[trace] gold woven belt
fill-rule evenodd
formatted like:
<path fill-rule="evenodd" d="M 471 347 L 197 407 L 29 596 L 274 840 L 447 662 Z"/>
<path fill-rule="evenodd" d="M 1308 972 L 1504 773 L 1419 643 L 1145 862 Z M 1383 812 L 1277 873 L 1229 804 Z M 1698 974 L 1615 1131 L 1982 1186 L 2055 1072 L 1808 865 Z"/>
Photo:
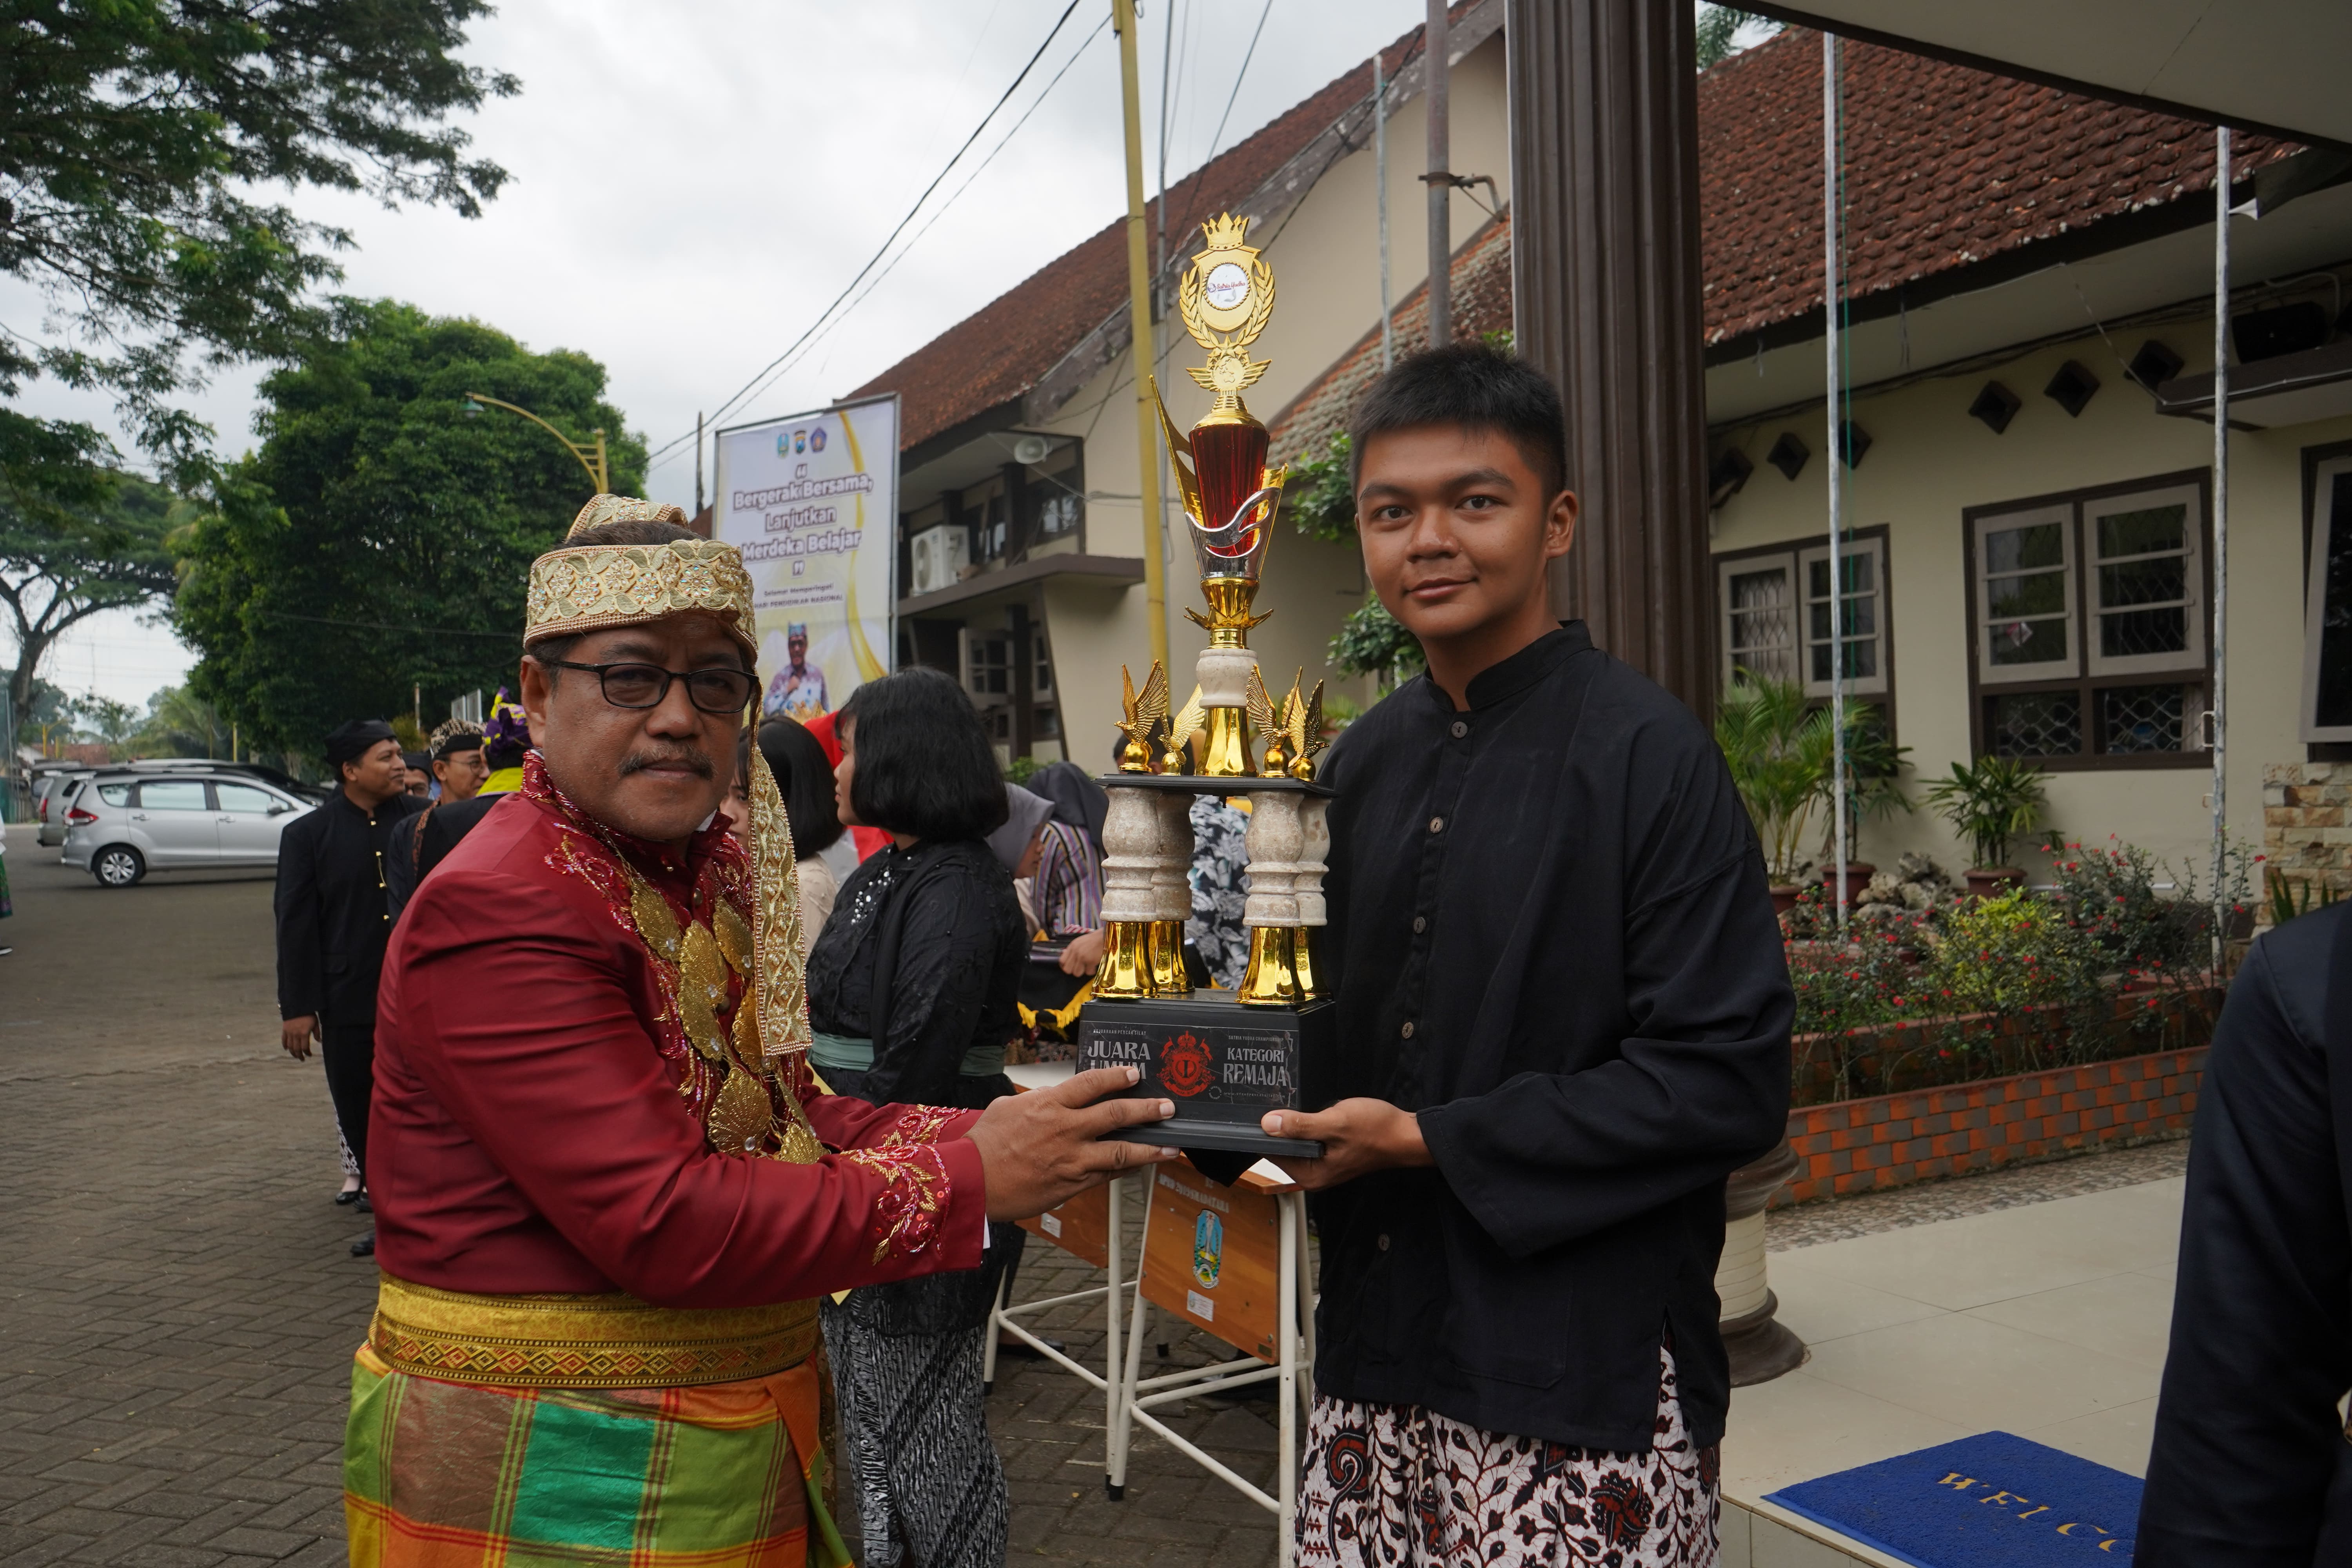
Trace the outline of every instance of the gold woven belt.
<path fill-rule="evenodd" d="M 589 1388 L 692 1385 L 757 1378 L 790 1369 L 814 1352 L 819 1337 L 816 1302 L 810 1300 L 750 1308 L 682 1309 L 656 1307 L 625 1293 L 590 1295 L 481 1295 L 423 1287 L 383 1274 L 369 1343 L 395 1370 L 437 1379 L 513 1386 Z"/>

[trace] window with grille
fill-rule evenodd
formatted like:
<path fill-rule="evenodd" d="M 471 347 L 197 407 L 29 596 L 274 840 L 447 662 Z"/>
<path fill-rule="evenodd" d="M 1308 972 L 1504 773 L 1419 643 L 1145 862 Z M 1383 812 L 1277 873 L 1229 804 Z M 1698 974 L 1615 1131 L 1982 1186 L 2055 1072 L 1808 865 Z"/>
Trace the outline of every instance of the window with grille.
<path fill-rule="evenodd" d="M 2199 762 L 2208 689 L 2205 489 L 2200 479 L 2188 477 L 1967 512 L 1972 653 L 1970 669 L 1979 752 L 2026 758 L 2052 767 L 2157 765 Z"/>
<path fill-rule="evenodd" d="M 2312 478 L 2302 716 L 2302 738 L 2309 742 L 2352 742 L 2352 448 L 2331 448 L 2343 455 L 2308 454 Z"/>
<path fill-rule="evenodd" d="M 1836 569 L 1841 591 L 1832 596 L 1830 552 L 1826 543 L 1717 556 L 1721 679 L 1727 687 L 1743 670 L 1771 679 L 1801 681 L 1809 697 L 1825 700 L 1832 693 L 1833 671 L 1842 657 L 1846 691 L 1855 697 L 1883 697 L 1888 693 L 1891 653 L 1887 634 L 1886 538 L 1882 528 L 1856 533 L 1842 542 Z"/>
<path fill-rule="evenodd" d="M 1011 638 L 1007 637 L 966 635 L 966 689 L 975 699 L 1002 698 L 1009 695 L 1012 689 Z"/>

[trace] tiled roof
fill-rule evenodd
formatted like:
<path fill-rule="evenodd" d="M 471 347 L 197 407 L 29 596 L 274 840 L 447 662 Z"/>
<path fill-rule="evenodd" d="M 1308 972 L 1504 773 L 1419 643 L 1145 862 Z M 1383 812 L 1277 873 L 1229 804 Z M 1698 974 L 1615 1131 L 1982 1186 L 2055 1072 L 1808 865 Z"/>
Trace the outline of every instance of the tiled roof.
<path fill-rule="evenodd" d="M 1849 202 L 1848 284 L 1855 299 L 1917 282 L 2146 208 L 2210 192 L 2214 139 L 2209 126 L 1851 40 L 1843 47 Z M 1792 27 L 1703 74 L 1697 101 L 1706 342 L 1716 345 L 1819 310 L 1822 285 L 1820 35 Z M 897 390 L 902 397 L 904 447 L 1029 391 L 1087 333 L 1121 307 L 1127 293 L 1123 220 L 1107 227 L 853 394 Z M 1171 191 L 1171 247 L 1192 223 L 1248 196 L 1370 92 L 1370 63 L 1342 76 Z M 1328 400 L 1360 390 L 1365 348 L 1378 364 L 1376 329 L 1276 419 L 1277 449 L 1295 453 L 1344 422 L 1347 405 Z M 1507 217 L 1475 237 L 1454 263 L 1456 309 L 1498 328 L 1510 323 Z M 2273 139 L 2243 135 L 2236 141 L 2238 179 L 2299 149 Z M 1385 53 L 1393 71 L 1418 38 L 1418 28 Z M 1399 323 L 1424 305 L 1418 292 L 1397 309 Z M 1426 333 L 1415 316 L 1412 341 Z"/>
<path fill-rule="evenodd" d="M 1123 216 L 851 394 L 850 398 L 896 390 L 900 395 L 902 450 L 1033 389 L 1089 331 L 1125 306 L 1129 292 Z M 1169 190 L 1171 258 L 1190 247 L 1197 223 L 1243 203 L 1371 94 L 1371 67 L 1370 60 L 1344 74 Z M 1385 72 L 1393 77 L 1417 60 L 1422 29 L 1416 27 L 1381 51 Z M 1147 202 L 1146 228 L 1157 238 L 1159 201 Z M 1475 0 L 1454 0 L 1455 22 L 1475 8 Z"/>
<path fill-rule="evenodd" d="M 2213 132 L 2204 125 L 1849 40 L 1843 47 L 1850 229 L 1846 260 L 1849 296 L 1860 300 L 2145 208 L 2211 193 Z M 1822 278 L 1820 35 L 1791 28 L 1704 74 L 1698 99 L 1705 342 L 1715 345 L 1821 309 Z M 1328 434 L 1344 426 L 1355 398 L 1379 371 L 1377 327 L 1271 422 L 1276 458 L 1313 456 Z M 1460 335 L 1511 324 L 1508 212 L 1458 253 L 1453 267 Z M 2299 150 L 2271 138 L 2242 136 L 2233 141 L 2236 180 Z M 1425 342 L 1425 295 L 1419 291 L 1395 311 L 1397 343 Z"/>
<path fill-rule="evenodd" d="M 1380 331 L 1377 324 L 1315 382 L 1305 388 L 1270 421 L 1270 461 L 1279 464 L 1318 456 L 1326 436 L 1345 426 L 1357 396 L 1381 371 Z M 1465 340 L 1510 329 L 1512 322 L 1510 221 L 1507 211 L 1484 226 L 1457 251 L 1451 265 L 1453 334 Z M 1428 292 L 1426 280 L 1391 311 L 1393 353 L 1400 357 L 1426 346 L 1428 332 Z"/>
<path fill-rule="evenodd" d="M 1848 223 L 1846 273 L 1851 296 L 1864 297 L 2210 188 L 2215 138 L 2210 126 L 1851 40 L 1842 47 Z M 1822 284 L 1822 129 L 1820 34 L 1792 27 L 1708 70 L 1699 81 L 1698 119 L 1706 342 L 1721 342 L 1820 308 Z M 2243 136 L 2235 141 L 2237 179 L 2298 149 L 2271 138 Z"/>

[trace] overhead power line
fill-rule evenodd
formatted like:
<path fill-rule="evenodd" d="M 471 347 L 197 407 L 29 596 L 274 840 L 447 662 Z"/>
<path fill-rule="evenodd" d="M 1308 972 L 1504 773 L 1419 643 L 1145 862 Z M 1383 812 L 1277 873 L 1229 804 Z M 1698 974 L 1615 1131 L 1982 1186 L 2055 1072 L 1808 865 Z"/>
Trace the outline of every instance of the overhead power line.
<path fill-rule="evenodd" d="M 735 408 L 767 376 L 809 341 L 883 258 L 934 193 L 1027 78 L 1079 5 L 1080 0 L 1071 1 L 1015 78 L 874 253 L 831 303 L 789 347 L 747 381 L 710 418 L 713 424 Z M 693 431 L 684 432 L 648 456 L 656 458 L 695 437 Z"/>
<path fill-rule="evenodd" d="M 1108 14 L 1064 63 L 1036 98 L 952 193 L 928 217 L 923 226 L 845 307 L 806 339 L 806 348 L 814 349 L 876 289 L 912 251 L 929 231 L 974 184 L 1034 115 L 1087 49 L 1110 28 Z M 792 367 L 790 353 L 763 374 L 749 396 L 755 399 Z"/>

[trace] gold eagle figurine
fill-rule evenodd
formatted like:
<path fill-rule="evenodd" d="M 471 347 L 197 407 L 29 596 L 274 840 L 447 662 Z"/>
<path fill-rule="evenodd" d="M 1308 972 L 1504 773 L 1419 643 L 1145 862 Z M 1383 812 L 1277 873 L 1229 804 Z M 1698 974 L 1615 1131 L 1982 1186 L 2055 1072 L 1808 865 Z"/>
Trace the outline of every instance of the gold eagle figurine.
<path fill-rule="evenodd" d="M 1297 687 L 1295 683 L 1291 700 L 1295 706 L 1289 715 L 1292 757 L 1289 766 L 1290 776 L 1304 782 L 1313 782 L 1316 771 L 1314 756 L 1328 748 L 1328 742 L 1323 734 L 1324 723 L 1323 700 L 1324 682 L 1320 679 L 1303 704 L 1297 702 Z"/>
<path fill-rule="evenodd" d="M 1122 664 L 1122 718 L 1118 726 L 1128 738 L 1118 764 L 1121 773 L 1153 773 L 1152 740 L 1169 714 L 1169 689 L 1165 669 L 1155 659 L 1140 694 L 1136 690 L 1129 669 Z"/>
<path fill-rule="evenodd" d="M 1197 683 L 1191 696 L 1171 721 L 1166 748 L 1161 759 L 1161 773 L 1172 774 L 1191 772 L 1187 747 L 1193 735 L 1202 731 L 1205 725 L 1205 711 L 1201 687 Z"/>

